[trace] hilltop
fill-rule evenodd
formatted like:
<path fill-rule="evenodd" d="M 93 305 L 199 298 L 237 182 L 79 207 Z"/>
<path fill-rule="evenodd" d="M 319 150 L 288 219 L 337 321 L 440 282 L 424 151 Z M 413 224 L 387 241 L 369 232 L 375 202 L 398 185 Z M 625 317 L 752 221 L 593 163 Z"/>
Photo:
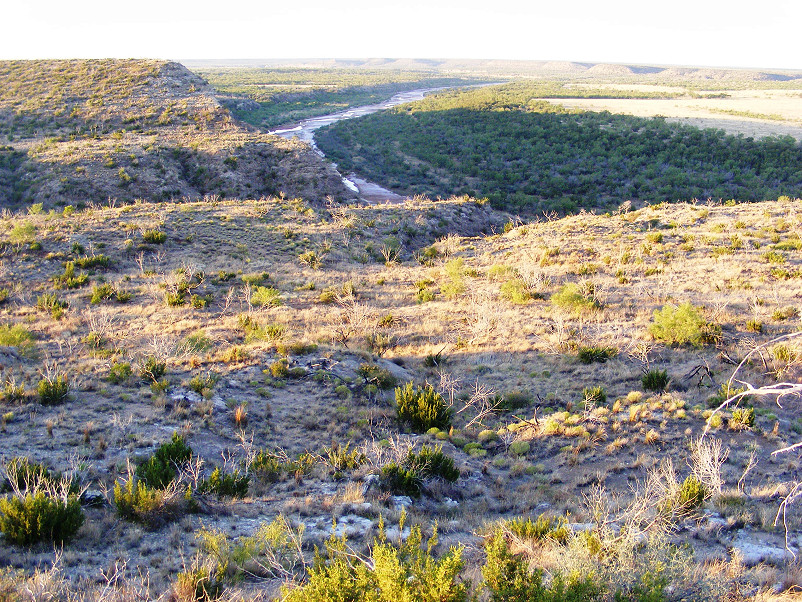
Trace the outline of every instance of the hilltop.
<path fill-rule="evenodd" d="M 301 549 L 309 562 L 314 545 L 323 545 L 335 518 L 353 551 L 367 555 L 381 518 L 392 528 L 405 508 L 407 524 L 440 527 L 439 555 L 458 543 L 474 567 L 485 562 L 485 539 L 500 523 L 513 543 L 554 575 L 573 567 L 615 591 L 650 583 L 648 556 L 661 566 L 662 599 L 768 599 L 766 592 L 800 585 L 797 573 L 783 569 L 785 532 L 772 523 L 782 496 L 792 491 L 800 467 L 797 454 L 770 455 L 800 437 L 799 398 L 752 397 L 713 412 L 737 388 L 799 381 L 802 352 L 798 339 L 775 340 L 798 331 L 802 201 L 787 199 L 757 204 L 675 204 L 520 223 L 474 199 L 463 197 L 440 201 L 419 198 L 395 205 L 320 207 L 295 198 L 150 204 L 6 215 L 0 222 L 4 254 L 0 315 L 5 386 L 2 421 L 5 461 L 19 455 L 74 476 L 89 492 L 85 523 L 65 548 L 62 573 L 51 573 L 51 586 L 93 592 L 100 572 L 117 562 L 127 587 L 138 586 L 137 567 L 146 567 L 152 596 L 212 573 L 229 595 L 273 597 L 283 579 L 304 574 L 300 565 L 266 565 L 266 539 L 244 560 L 224 546 L 245 544 L 276 516 L 304 529 Z M 175 488 L 131 509 L 113 484 L 134 483 L 130 465 L 143 465 L 176 432 L 197 458 Z M 394 386 L 431 384 L 454 413 L 429 429 L 398 419 Z M 426 445 L 452 459 L 459 476 L 394 482 L 387 475 Z M 1 563 L 29 571 L 53 558 L 52 546 L 27 547 L 2 542 Z M 698 477 L 702 497 L 690 508 L 672 506 L 683 481 Z M 232 478 L 247 475 L 246 489 L 204 489 L 216 466 Z M 795 550 L 802 532 L 794 506 L 787 515 L 788 540 Z M 68 383 L 64 395 L 49 397 L 39 381 Z M 543 514 L 541 540 L 520 525 Z M 475 586 L 482 580 L 477 570 L 466 569 L 460 578 Z M 25 577 L 2 577 L 7 588 L 25 588 Z M 741 360 L 745 363 L 728 389 L 728 380 Z"/>
<path fill-rule="evenodd" d="M 125 60 L 81 60 L 73 61 L 0 61 L 0 205 L 14 207 L 41 202 L 50 207 L 116 200 L 127 203 L 136 199 L 159 201 L 185 197 L 254 198 L 273 195 L 348 198 L 348 194 L 335 171 L 304 145 L 270 136 L 232 119 L 228 110 L 221 106 L 206 82 L 176 62 Z"/>

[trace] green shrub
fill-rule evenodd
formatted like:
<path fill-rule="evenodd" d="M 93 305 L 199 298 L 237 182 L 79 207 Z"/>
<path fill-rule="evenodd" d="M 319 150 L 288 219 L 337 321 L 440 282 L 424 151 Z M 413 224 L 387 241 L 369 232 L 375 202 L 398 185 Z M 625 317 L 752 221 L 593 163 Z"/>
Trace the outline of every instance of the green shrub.
<path fill-rule="evenodd" d="M 199 566 L 190 568 L 178 573 L 175 583 L 173 586 L 170 599 L 172 600 L 203 601 L 210 601 L 219 599 L 222 595 L 224 591 L 224 587 L 222 583 L 213 578 L 208 567 Z"/>
<path fill-rule="evenodd" d="M 734 430 L 746 430 L 754 427 L 755 423 L 755 413 L 754 408 L 737 408 L 732 411 L 732 415 L 728 423 L 729 427 Z"/>
<path fill-rule="evenodd" d="M 21 384 L 17 385 L 15 378 L 11 377 L 7 377 L 0 392 L 0 400 L 1 400 L 7 403 L 20 403 L 24 399 L 25 393 L 24 386 Z"/>
<path fill-rule="evenodd" d="M 102 254 L 97 255 L 87 256 L 76 258 L 74 262 L 76 266 L 86 269 L 96 267 L 107 267 L 110 261 L 108 257 Z"/>
<path fill-rule="evenodd" d="M 592 347 L 580 347 L 578 351 L 578 359 L 585 364 L 590 364 L 594 362 L 600 363 L 604 363 L 618 354 L 618 350 L 612 347 L 590 346 Z"/>
<path fill-rule="evenodd" d="M 199 330 L 184 337 L 179 344 L 179 351 L 192 354 L 200 354 L 210 349 L 213 345 L 212 339 L 203 330 Z"/>
<path fill-rule="evenodd" d="M 38 384 L 37 390 L 39 396 L 39 400 L 42 405 L 58 405 L 66 401 L 70 387 L 66 374 L 60 373 L 58 374 L 45 374 Z"/>
<path fill-rule="evenodd" d="M 166 235 L 164 232 L 154 229 L 150 229 L 146 230 L 142 233 L 143 242 L 151 244 L 163 244 L 166 240 Z"/>
<path fill-rule="evenodd" d="M 217 466 L 208 479 L 200 481 L 198 485 L 198 492 L 204 494 L 211 493 L 221 496 L 225 496 L 237 498 L 242 498 L 246 496 L 248 492 L 250 477 L 246 474 L 242 474 L 236 470 L 230 473 L 223 473 L 221 469 Z"/>
<path fill-rule="evenodd" d="M 193 308 L 198 309 L 203 309 L 209 306 L 209 304 L 213 301 L 214 297 L 212 293 L 203 296 L 196 294 L 192 294 L 190 298 L 190 304 Z"/>
<path fill-rule="evenodd" d="M 604 406 L 607 401 L 606 392 L 603 386 L 599 385 L 596 386 L 584 388 L 582 392 L 583 399 L 582 400 L 583 404 L 587 407 Z"/>
<path fill-rule="evenodd" d="M 712 395 L 707 400 L 708 407 L 715 408 L 727 400 L 746 391 L 746 387 L 734 387 L 728 382 L 723 382 L 716 394 Z M 742 396 L 738 399 L 743 400 L 748 398 L 748 396 Z"/>
<path fill-rule="evenodd" d="M 357 369 L 357 373 L 369 384 L 375 384 L 379 389 L 386 390 L 395 386 L 397 382 L 396 378 L 390 371 L 375 364 L 364 363 Z"/>
<path fill-rule="evenodd" d="M 233 541 L 221 530 L 202 527 L 196 535 L 202 554 L 208 559 L 203 564 L 210 567 L 209 575 L 217 582 L 234 582 L 245 577 L 268 578 L 287 577 L 303 560 L 299 555 L 298 545 L 301 540 L 303 527 L 293 528 L 285 517 L 279 515 L 270 523 L 262 522 L 252 535 L 240 537 Z"/>
<path fill-rule="evenodd" d="M 406 467 L 410 468 L 420 475 L 424 479 L 439 478 L 449 482 L 455 482 L 459 476 L 459 471 L 456 469 L 454 461 L 451 457 L 443 453 L 441 444 L 433 448 L 426 445 L 425 444 L 417 454 L 412 451 L 409 452 L 403 463 Z"/>
<path fill-rule="evenodd" d="M 679 306 L 666 305 L 660 310 L 654 310 L 653 321 L 649 328 L 649 332 L 655 339 L 668 344 L 678 345 L 689 344 L 698 347 L 715 342 L 720 338 L 721 328 L 704 320 L 699 310 L 689 303 L 685 303 Z"/>
<path fill-rule="evenodd" d="M 274 307 L 281 306 L 283 302 L 280 295 L 280 291 L 272 287 L 254 286 L 251 293 L 251 304 L 260 307 Z"/>
<path fill-rule="evenodd" d="M 515 278 L 502 283 L 500 287 L 500 294 L 501 298 L 515 304 L 523 305 L 527 303 L 532 299 L 532 295 L 522 278 Z"/>
<path fill-rule="evenodd" d="M 64 273 L 53 278 L 54 283 L 58 287 L 62 287 L 70 289 L 76 289 L 86 284 L 88 280 L 88 276 L 84 274 L 75 275 L 75 262 L 69 260 L 65 265 Z"/>
<path fill-rule="evenodd" d="M 147 382 L 157 382 L 166 372 L 166 362 L 160 360 L 155 356 L 151 355 L 144 359 L 140 368 L 140 377 Z"/>
<path fill-rule="evenodd" d="M 382 528 L 371 549 L 370 558 L 364 561 L 354 558 L 345 538 L 330 538 L 326 544 L 327 558 L 317 555 L 304 585 L 292 589 L 286 588 L 282 591 L 285 602 L 323 602 L 361 600 L 369 600 L 373 602 L 397 602 L 404 601 L 427 602 L 465 602 L 468 598 L 468 585 L 458 579 L 463 567 L 462 547 L 452 548 L 437 560 L 432 553 L 437 544 L 437 529 L 424 547 L 420 526 L 412 526 L 408 539 L 396 546 L 387 541 Z M 403 530 L 403 515 L 399 525 L 399 531 Z"/>
<path fill-rule="evenodd" d="M 509 445 L 509 452 L 516 456 L 521 456 L 527 454 L 530 450 L 531 446 L 528 441 L 515 441 Z"/>
<path fill-rule="evenodd" d="M 7 481 L 0 490 L 0 492 L 16 491 L 23 492 L 39 490 L 45 490 L 49 492 L 56 491 L 63 487 L 69 495 L 78 495 L 80 491 L 78 483 L 73 479 L 67 479 L 57 472 L 52 474 L 43 464 L 31 462 L 27 457 L 15 457 L 6 463 L 5 470 Z"/>
<path fill-rule="evenodd" d="M 455 299 L 464 293 L 466 289 L 464 278 L 465 272 L 464 261 L 461 257 L 450 261 L 445 265 L 445 271 L 447 279 L 440 287 L 443 294 L 447 299 Z"/>
<path fill-rule="evenodd" d="M 529 569 L 529 561 L 525 558 L 512 553 L 502 530 L 498 530 L 485 542 L 486 561 L 482 571 L 490 602 L 589 602 L 602 599 L 604 589 L 594 581 L 592 577 L 581 577 L 577 574 L 572 574 L 567 578 L 559 573 L 555 574 L 548 587 L 544 586 L 542 569 Z"/>
<path fill-rule="evenodd" d="M 270 280 L 270 275 L 266 272 L 260 272 L 256 273 L 243 274 L 241 277 L 242 283 L 253 285 L 260 284 L 266 281 Z"/>
<path fill-rule="evenodd" d="M 208 395 L 212 390 L 221 377 L 216 373 L 211 370 L 204 375 L 195 375 L 188 381 L 187 385 L 189 389 L 200 395 Z"/>
<path fill-rule="evenodd" d="M 0 531 L 4 534 L 7 541 L 19 545 L 28 545 L 40 542 L 49 542 L 61 544 L 72 539 L 84 521 L 84 515 L 77 497 L 73 495 L 63 496 L 48 495 L 45 491 L 40 490 L 0 500 Z"/>
<path fill-rule="evenodd" d="M 629 592 L 616 591 L 614 598 L 614 602 L 663 602 L 666 600 L 665 591 L 668 581 L 667 577 L 659 574 L 659 567 L 655 572 L 647 571 L 640 576 L 640 582 L 634 585 Z"/>
<path fill-rule="evenodd" d="M 400 422 L 408 424 L 414 432 L 423 433 L 433 427 L 445 429 L 451 425 L 452 410 L 448 407 L 440 394 L 435 391 L 430 384 L 423 387 L 416 387 L 410 382 L 404 386 L 396 388 L 395 392 L 397 416 Z"/>
<path fill-rule="evenodd" d="M 313 468 L 317 461 L 314 455 L 307 453 L 303 453 L 293 460 L 282 452 L 275 453 L 265 449 L 260 449 L 255 455 L 250 465 L 249 470 L 259 482 L 274 483 L 286 475 L 301 475 L 308 474 Z"/>
<path fill-rule="evenodd" d="M 0 327 L 0 345 L 5 346 L 14 346 L 22 349 L 31 347 L 34 339 L 34 335 L 21 325 L 2 324 Z"/>
<path fill-rule="evenodd" d="M 151 457 L 138 466 L 135 473 L 141 483 L 150 488 L 163 489 L 176 478 L 179 467 L 187 463 L 192 455 L 192 450 L 186 443 L 184 438 L 176 432 L 172 437 L 171 441 L 161 445 Z"/>
<path fill-rule="evenodd" d="M 289 374 L 289 364 L 287 359 L 281 358 L 271 363 L 269 367 L 270 372 L 274 378 L 286 378 Z"/>
<path fill-rule="evenodd" d="M 591 282 L 586 282 L 581 286 L 575 283 L 567 283 L 551 296 L 551 304 L 554 307 L 573 314 L 577 316 L 588 312 L 597 310 L 601 308 L 601 304 L 596 297 L 595 291 L 595 287 Z"/>
<path fill-rule="evenodd" d="M 701 481 L 692 475 L 689 475 L 682 484 L 677 492 L 673 495 L 661 501 L 658 505 L 658 510 L 663 516 L 670 517 L 684 517 L 693 514 L 697 509 L 701 507 L 709 494 L 709 490 Z"/>
<path fill-rule="evenodd" d="M 117 291 L 114 286 L 108 283 L 98 284 L 94 285 L 92 291 L 90 299 L 90 304 L 97 304 L 103 301 L 109 300 L 113 298 L 117 295 Z"/>
<path fill-rule="evenodd" d="M 331 446 L 325 451 L 325 455 L 330 466 L 338 471 L 351 470 L 359 467 L 367 461 L 366 456 L 362 453 L 355 449 L 350 449 L 350 442 L 347 442 L 345 446 L 341 446 L 337 442 L 333 442 Z"/>
<path fill-rule="evenodd" d="M 502 408 L 510 410 L 515 410 L 527 407 L 533 403 L 533 397 L 529 393 L 517 390 L 513 390 L 505 393 L 502 397 Z"/>
<path fill-rule="evenodd" d="M 660 392 L 665 390 L 668 385 L 669 378 L 666 370 L 652 369 L 645 373 L 641 378 L 643 388 L 648 391 Z"/>
<path fill-rule="evenodd" d="M 172 487 L 165 489 L 160 489 L 149 487 L 143 482 L 130 476 L 123 485 L 119 481 L 115 483 L 114 492 L 114 502 L 117 513 L 123 519 L 140 523 L 149 528 L 156 528 L 180 516 L 184 512 L 187 501 L 187 494 L 178 488 Z"/>
<path fill-rule="evenodd" d="M 438 478 L 452 483 L 458 479 L 459 473 L 452 458 L 442 452 L 442 445 L 434 448 L 424 445 L 418 453 L 410 451 L 400 464 L 393 462 L 387 464 L 381 469 L 380 480 L 382 488 L 395 494 L 416 497 L 420 496 L 425 481 Z"/>
<path fill-rule="evenodd" d="M 64 311 L 68 306 L 67 302 L 59 299 L 55 293 L 46 293 L 37 297 L 36 308 L 42 311 L 50 312 L 56 319 L 60 318 Z"/>
<path fill-rule="evenodd" d="M 540 514 L 534 522 L 529 516 L 524 521 L 523 517 L 508 520 L 503 523 L 504 528 L 517 537 L 523 539 L 527 539 L 539 541 L 550 539 L 562 543 L 566 542 L 570 533 L 567 519 L 563 517 L 555 518 Z"/>
<path fill-rule="evenodd" d="M 110 366 L 108 378 L 109 382 L 116 384 L 120 384 L 128 380 L 132 374 L 132 369 L 130 363 L 126 362 L 115 362 Z"/>

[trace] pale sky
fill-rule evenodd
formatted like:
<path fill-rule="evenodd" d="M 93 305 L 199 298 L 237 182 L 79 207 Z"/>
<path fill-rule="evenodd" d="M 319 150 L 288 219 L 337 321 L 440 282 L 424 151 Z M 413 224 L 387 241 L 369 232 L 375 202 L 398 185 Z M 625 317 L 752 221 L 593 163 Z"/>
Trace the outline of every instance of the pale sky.
<path fill-rule="evenodd" d="M 802 0 L 588 0 L 301 0 L 135 0 L 131 2 L 108 0 L 5 0 L 0 11 L 4 22 L 0 39 L 0 59 L 121 57 L 181 59 L 264 58 L 469 58 L 559 60 L 647 64 L 802 69 L 802 48 L 799 44 L 799 29 L 802 24 Z"/>

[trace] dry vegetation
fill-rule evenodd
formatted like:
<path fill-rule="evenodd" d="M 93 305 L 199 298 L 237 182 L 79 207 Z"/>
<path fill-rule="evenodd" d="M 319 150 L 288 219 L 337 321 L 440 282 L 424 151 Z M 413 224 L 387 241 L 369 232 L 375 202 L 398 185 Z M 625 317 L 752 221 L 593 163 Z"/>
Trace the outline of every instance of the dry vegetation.
<path fill-rule="evenodd" d="M 407 522 L 428 528 L 439 520 L 441 549 L 460 543 L 469 566 L 482 566 L 482 541 L 495 521 L 521 516 L 568 516 L 571 534 L 535 545 L 514 526 L 503 527 L 505 542 L 551 574 L 572 569 L 617 583 L 639 555 L 664 566 L 668 587 L 661 599 L 764 599 L 802 586 L 797 564 L 783 562 L 785 544 L 797 550 L 801 531 L 797 506 L 790 504 L 784 526 L 775 522 L 778 506 L 799 479 L 799 454 L 770 455 L 800 438 L 799 398 L 752 397 L 716 413 L 735 365 L 750 354 L 737 379 L 755 386 L 799 381 L 802 351 L 798 340 L 771 341 L 798 331 L 802 201 L 789 199 L 749 205 L 690 203 L 518 223 L 471 199 L 412 200 L 396 205 L 314 207 L 300 200 L 264 198 L 260 200 L 95 206 L 79 211 L 5 214 L 0 222 L 0 290 L 0 361 L 3 371 L 2 434 L 4 463 L 21 456 L 76 478 L 94 503 L 73 540 L 57 553 L 61 573 L 39 569 L 53 563 L 53 546 L 0 543 L 0 564 L 27 572 L 0 577 L 0 592 L 35 587 L 82 591 L 96 599 L 107 580 L 120 590 L 181 593 L 191 572 L 211 558 L 209 541 L 259 534 L 259 524 L 284 516 L 290 529 L 305 525 L 299 548 L 308 563 L 313 545 L 323 543 L 335 518 L 355 550 L 365 553 L 382 517 L 393 526 L 406 503 L 376 479 L 390 462 L 402 463 L 409 448 L 440 445 L 460 470 L 457 481 L 427 480 L 407 511 Z M 140 518 L 144 524 L 124 520 L 116 487 L 132 483 L 131 467 L 141 464 L 175 433 L 181 434 L 197 458 Z M 451 426 L 413 435 L 396 417 L 392 383 L 429 383 L 451 405 Z M 223 572 L 226 596 L 273 596 L 282 581 L 303 571 L 274 559 L 268 568 Z M 246 497 L 217 496 L 201 486 L 215 467 L 250 478 Z M 692 473 L 702 485 L 702 506 L 678 504 L 683 483 Z M 461 577 L 470 585 L 481 581 L 476 568 Z"/>
<path fill-rule="evenodd" d="M 347 194 L 338 177 L 304 145 L 269 136 L 233 120 L 206 82 L 179 64 L 162 61 L 100 60 L 92 61 L 0 61 L 0 200 L 3 206 L 22 206 L 39 201 L 47 206 L 82 205 L 94 200 L 129 202 L 139 198 L 155 200 L 209 196 L 236 198 L 277 195 L 344 198 Z"/>

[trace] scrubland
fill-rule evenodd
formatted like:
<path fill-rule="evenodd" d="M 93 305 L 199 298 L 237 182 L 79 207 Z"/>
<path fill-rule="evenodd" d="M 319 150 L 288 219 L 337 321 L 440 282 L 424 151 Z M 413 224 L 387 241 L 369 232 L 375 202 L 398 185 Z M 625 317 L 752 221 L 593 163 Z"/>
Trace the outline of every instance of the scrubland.
<path fill-rule="evenodd" d="M 362 206 L 267 197 L 249 200 L 148 203 L 5 213 L 0 220 L 0 363 L 2 367 L 2 451 L 7 500 L 0 521 L 0 592 L 11 599 L 143 599 L 270 599 L 332 599 L 332 588 L 359 598 L 538 600 L 789 600 L 802 586 L 796 555 L 800 545 L 798 449 L 774 454 L 800 440 L 799 397 L 737 393 L 744 389 L 799 383 L 802 355 L 798 332 L 802 201 L 787 198 L 752 204 L 690 202 L 522 221 L 469 197 Z M 55 526 L 19 528 L 18 516 L 64 517 Z"/>

